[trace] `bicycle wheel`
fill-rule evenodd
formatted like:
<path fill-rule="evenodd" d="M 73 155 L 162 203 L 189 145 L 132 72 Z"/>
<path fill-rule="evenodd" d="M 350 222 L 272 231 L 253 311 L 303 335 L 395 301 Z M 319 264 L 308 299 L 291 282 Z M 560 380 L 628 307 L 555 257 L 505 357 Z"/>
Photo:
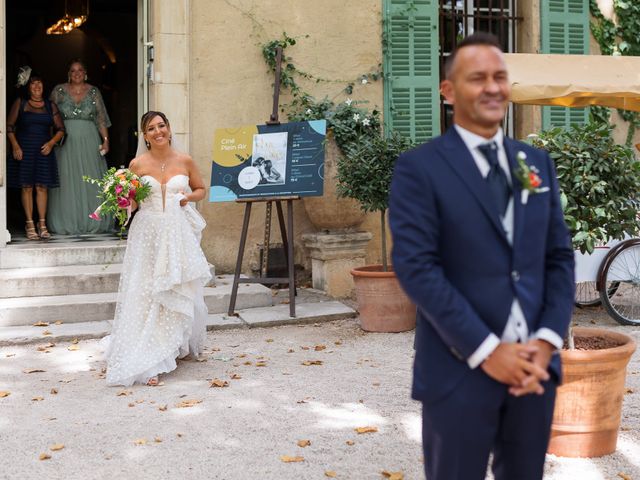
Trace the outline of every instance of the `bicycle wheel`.
<path fill-rule="evenodd" d="M 589 281 L 585 282 L 580 282 L 576 283 L 575 301 L 574 302 L 576 306 L 581 308 L 586 307 L 599 305 L 601 302 L 600 298 L 600 294 L 597 289 L 595 281 Z"/>
<path fill-rule="evenodd" d="M 602 303 L 610 316 L 622 325 L 640 325 L 640 239 L 631 239 L 621 243 L 606 256 L 600 276 L 601 287 L 600 294 Z"/>

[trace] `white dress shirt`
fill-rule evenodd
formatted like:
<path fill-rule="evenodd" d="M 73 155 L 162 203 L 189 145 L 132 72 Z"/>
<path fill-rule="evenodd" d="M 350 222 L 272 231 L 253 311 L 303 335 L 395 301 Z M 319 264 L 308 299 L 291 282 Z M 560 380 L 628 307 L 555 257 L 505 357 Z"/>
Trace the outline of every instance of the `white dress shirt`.
<path fill-rule="evenodd" d="M 497 347 L 501 342 L 512 343 L 518 342 L 525 343 L 531 338 L 541 339 L 546 341 L 558 349 L 562 348 L 563 340 L 559 335 L 550 329 L 542 328 L 530 336 L 525 317 L 517 297 L 515 297 L 511 307 L 509 318 L 500 339 L 493 333 L 489 334 L 476 350 L 467 360 L 468 365 L 473 369 L 480 365 Z M 512 185 L 511 172 L 508 159 L 504 147 L 504 136 L 501 128 L 492 139 L 487 139 L 463 128 L 458 125 L 453 125 L 470 152 L 483 178 L 486 178 L 490 170 L 490 166 L 487 160 L 478 147 L 483 144 L 495 142 L 497 147 L 499 164 L 505 173 L 510 185 Z M 508 242 L 513 245 L 514 215 L 514 201 L 515 197 L 512 193 L 504 215 L 500 217 Z"/>

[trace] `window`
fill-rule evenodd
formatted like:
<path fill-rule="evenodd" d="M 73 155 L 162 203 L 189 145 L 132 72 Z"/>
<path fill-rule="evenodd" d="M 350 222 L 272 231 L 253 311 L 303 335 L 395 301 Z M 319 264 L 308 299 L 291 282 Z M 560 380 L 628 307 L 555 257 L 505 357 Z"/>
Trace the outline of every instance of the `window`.
<path fill-rule="evenodd" d="M 476 31 L 490 32 L 497 36 L 501 43 L 503 50 L 511 53 L 516 51 L 516 31 L 517 21 L 521 19 L 516 16 L 516 0 L 439 0 L 439 33 L 440 55 L 440 76 L 444 75 L 444 62 L 462 39 Z M 443 132 L 453 124 L 453 107 L 442 99 L 440 105 L 441 130 Z M 514 128 L 514 115 L 511 108 L 507 120 L 507 133 Z"/>

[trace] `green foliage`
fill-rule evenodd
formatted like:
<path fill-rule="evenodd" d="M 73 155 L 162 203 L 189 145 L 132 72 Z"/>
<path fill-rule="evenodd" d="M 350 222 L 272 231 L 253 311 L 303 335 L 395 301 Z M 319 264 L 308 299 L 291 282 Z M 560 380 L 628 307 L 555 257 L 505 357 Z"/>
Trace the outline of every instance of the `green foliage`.
<path fill-rule="evenodd" d="M 612 136 L 613 126 L 593 122 L 580 126 L 573 125 L 569 131 L 559 128 L 548 130 L 530 140 L 534 146 L 547 150 L 555 162 L 560 187 L 565 219 L 572 236 L 574 249 L 584 252 L 593 252 L 595 246 L 607 243 L 611 239 L 623 239 L 625 235 L 633 236 L 637 234 L 638 228 L 636 216 L 640 205 L 640 163 L 635 160 L 633 152 L 629 147 L 615 143 Z"/>
<path fill-rule="evenodd" d="M 613 0 L 614 11 L 616 16 L 617 24 L 605 17 L 600 10 L 596 0 L 590 0 L 590 12 L 594 20 L 590 22 L 591 31 L 600 48 L 602 55 L 621 55 L 640 56 L 640 2 L 636 0 Z M 618 110 L 619 114 L 629 125 L 626 140 L 626 145 L 631 146 L 635 132 L 640 126 L 640 113 L 626 110 Z M 606 121 L 602 115 L 595 115 L 594 120 L 602 122 Z"/>
<path fill-rule="evenodd" d="M 395 163 L 400 154 L 412 147 L 412 142 L 394 131 L 388 138 L 380 134 L 362 137 L 356 142 L 350 142 L 345 149 L 345 157 L 338 163 L 337 181 L 338 179 L 337 190 L 340 196 L 352 198 L 358 201 L 365 212 L 378 212 L 385 211 L 388 207 L 390 185 Z"/>

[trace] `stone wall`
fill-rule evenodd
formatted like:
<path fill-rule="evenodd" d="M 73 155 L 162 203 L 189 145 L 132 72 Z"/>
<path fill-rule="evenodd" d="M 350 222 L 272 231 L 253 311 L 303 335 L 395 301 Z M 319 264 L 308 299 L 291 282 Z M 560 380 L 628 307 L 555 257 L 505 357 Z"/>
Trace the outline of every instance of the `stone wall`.
<path fill-rule="evenodd" d="M 189 96 L 191 153 L 197 161 L 206 179 L 210 176 L 214 130 L 220 128 L 263 123 L 270 117 L 272 103 L 273 79 L 261 55 L 261 44 L 281 37 L 283 32 L 298 39 L 297 45 L 287 48 L 286 53 L 299 69 L 333 82 L 307 83 L 303 88 L 319 98 L 327 95 L 339 102 L 347 98 L 340 93 L 348 81 L 355 80 L 359 75 L 376 69 L 382 59 L 381 44 L 381 0 L 355 0 L 347 3 L 342 0 L 281 0 L 273 1 L 251 0 L 190 0 L 191 29 L 190 48 L 190 83 Z M 220 272 L 233 270 L 243 218 L 243 206 L 235 204 L 215 204 L 204 202 L 201 210 L 209 224 L 204 233 L 203 247 L 208 258 Z M 264 204 L 256 204 L 253 209 L 244 270 L 257 263 L 258 245 L 262 240 L 264 220 Z M 294 203 L 296 262 L 310 268 L 310 259 L 301 242 L 301 235 L 316 231 L 308 219 L 301 202 Z M 370 100 L 370 106 L 383 107 L 382 82 L 356 87 L 353 98 Z M 377 233 L 377 216 L 365 220 L 360 229 L 371 231 L 376 235 L 368 247 L 367 262 L 379 261 L 379 237 Z M 274 229 L 271 241 L 279 242 L 279 232 Z M 283 95 L 280 103 L 287 103 L 290 97 Z"/>

